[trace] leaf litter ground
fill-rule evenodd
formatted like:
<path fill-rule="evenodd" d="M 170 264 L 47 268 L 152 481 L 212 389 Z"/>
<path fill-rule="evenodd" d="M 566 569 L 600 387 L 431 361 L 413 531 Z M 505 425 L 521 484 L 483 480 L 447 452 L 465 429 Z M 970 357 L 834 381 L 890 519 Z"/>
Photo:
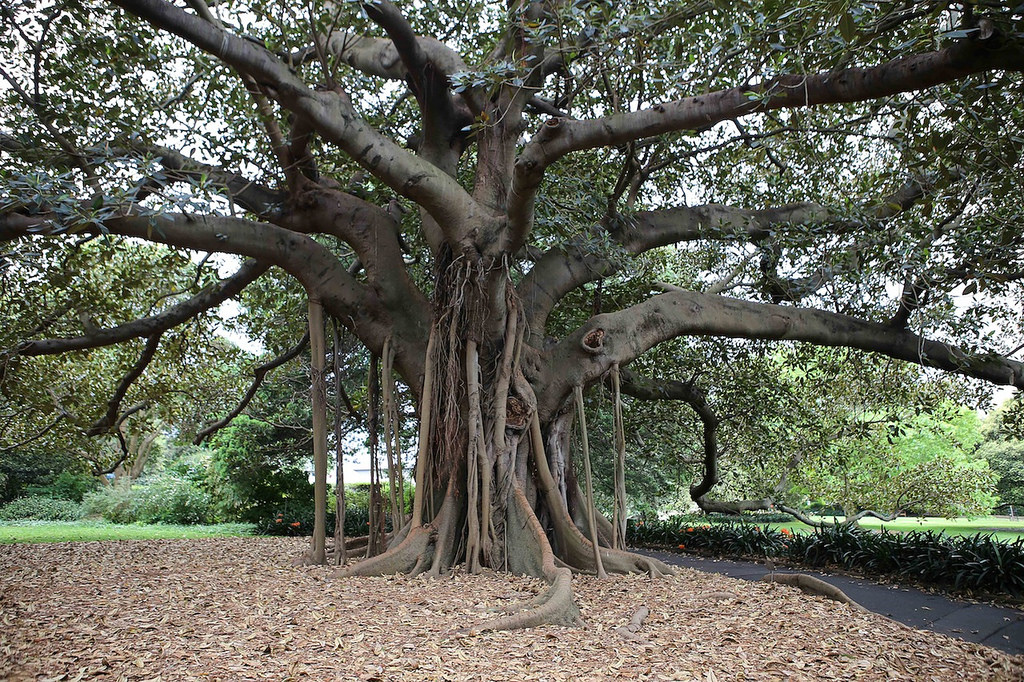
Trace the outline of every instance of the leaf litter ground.
<path fill-rule="evenodd" d="M 848 607 L 781 585 L 745 582 L 686 569 L 676 578 L 618 577 L 602 581 L 588 577 L 574 578 L 574 589 L 586 623 L 578 628 L 543 627 L 530 630 L 463 636 L 456 631 L 479 622 L 493 609 L 527 600 L 544 586 L 539 581 L 501 574 L 455 575 L 438 580 L 401 577 L 330 579 L 331 567 L 290 567 L 290 560 L 308 546 L 301 538 L 224 538 L 210 539 L 99 542 L 0 546 L 0 680 L 575 680 L 941 680 L 1024 679 L 1024 658 L 901 625 L 876 615 L 853 613 Z M 619 634 L 642 605 L 651 612 L 635 635 Z"/>

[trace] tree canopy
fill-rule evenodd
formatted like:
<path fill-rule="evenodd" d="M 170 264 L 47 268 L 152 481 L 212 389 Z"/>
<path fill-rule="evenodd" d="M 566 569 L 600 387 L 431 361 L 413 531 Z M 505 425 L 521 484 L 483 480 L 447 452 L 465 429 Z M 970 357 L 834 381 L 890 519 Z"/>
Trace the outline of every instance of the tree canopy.
<path fill-rule="evenodd" d="M 690 493 L 703 501 L 718 481 L 715 413 L 701 378 L 701 367 L 718 362 L 703 340 L 734 339 L 847 347 L 995 384 L 1024 388 L 1020 341 L 1024 237 L 1021 227 L 1024 19 L 1009 3 L 662 2 L 439 2 L 435 3 L 140 0 L 42 2 L 14 0 L 1 9 L 0 47 L 13 58 L 0 68 L 0 233 L 5 323 L 1 338 L 4 405 L 75 415 L 90 433 L 114 433 L 155 373 L 186 357 L 189 376 L 208 366 L 220 303 L 241 296 L 252 332 L 283 358 L 301 341 L 304 289 L 316 340 L 319 305 L 373 355 L 383 356 L 417 401 L 421 418 L 415 511 L 386 552 L 353 572 L 442 572 L 459 561 L 545 576 L 553 588 L 533 609 L 494 622 L 495 628 L 574 619 L 568 571 L 670 570 L 619 547 L 624 510 L 609 520 L 588 515 L 570 446 L 578 390 L 608 381 L 614 396 L 616 498 L 624 476 L 621 395 L 685 401 L 704 427 L 703 474 Z M 104 389 L 74 397 L 33 383 L 33 376 L 71 376 L 94 362 L 108 371 Z M 237 256 L 235 274 L 218 278 L 191 253 Z M 44 362 L 67 362 L 57 374 L 40 370 Z M 691 363 L 653 361 L 659 351 Z"/>

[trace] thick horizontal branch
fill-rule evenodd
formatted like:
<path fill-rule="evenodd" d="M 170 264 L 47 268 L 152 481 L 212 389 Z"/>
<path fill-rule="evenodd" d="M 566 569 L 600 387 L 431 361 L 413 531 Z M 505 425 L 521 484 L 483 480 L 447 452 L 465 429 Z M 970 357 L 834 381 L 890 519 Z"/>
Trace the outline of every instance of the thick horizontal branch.
<path fill-rule="evenodd" d="M 471 196 L 451 177 L 427 161 L 412 154 L 374 129 L 357 114 L 348 95 L 339 90 L 312 90 L 282 61 L 267 49 L 224 30 L 163 0 L 114 0 L 115 3 L 157 27 L 175 34 L 252 78 L 282 106 L 305 119 L 324 139 L 336 144 L 367 170 L 397 192 L 422 206 L 442 225 L 465 224 L 476 205 Z"/>
<path fill-rule="evenodd" d="M 231 217 L 176 214 L 114 217 L 104 222 L 103 229 L 110 234 L 134 237 L 175 247 L 248 256 L 280 267 L 302 284 L 310 294 L 318 297 L 326 309 L 340 320 L 369 348 L 379 350 L 389 334 L 403 341 L 403 352 L 396 357 L 396 368 L 411 385 L 419 385 L 415 378 L 422 375 L 423 348 L 430 317 L 430 307 L 422 303 L 422 293 L 403 297 L 385 297 L 381 288 L 360 283 L 329 249 L 307 236 L 278 226 Z M 43 237 L 58 231 L 61 227 L 44 217 L 8 213 L 0 215 L 0 235 Z M 99 235 L 104 232 L 97 226 L 83 232 Z"/>
<path fill-rule="evenodd" d="M 834 521 L 830 522 L 820 519 L 816 520 L 794 508 L 781 504 L 776 503 L 774 506 L 778 510 L 791 515 L 801 522 L 813 527 L 820 528 L 825 528 L 840 525 L 852 525 L 864 518 L 871 517 L 886 522 L 894 521 L 904 510 L 902 508 L 888 514 L 883 513 L 873 510 L 863 510 L 850 517 L 847 517 L 841 522 Z M 771 509 L 766 507 L 765 510 Z"/>
<path fill-rule="evenodd" d="M 376 287 L 385 300 L 407 302 L 420 294 L 409 278 L 408 269 L 404 262 L 400 235 L 401 227 L 395 215 L 373 204 L 341 190 L 307 182 L 295 199 L 292 209 L 275 222 L 281 226 L 303 234 L 317 233 L 335 236 L 353 248 L 372 285 Z"/>
<path fill-rule="evenodd" d="M 609 230 L 610 236 L 629 253 L 637 254 L 656 248 L 686 241 L 709 240 L 750 242 L 756 243 L 802 225 L 828 225 L 832 234 L 843 234 L 859 230 L 876 230 L 888 219 L 911 207 L 937 187 L 937 179 L 929 177 L 911 178 L 896 191 L 861 208 L 862 220 L 855 220 L 814 202 L 800 202 L 777 207 L 755 210 L 717 204 L 675 207 L 634 213 Z M 565 295 L 584 284 L 613 274 L 618 268 L 612 260 L 583 246 L 551 249 L 543 255 L 519 285 L 519 293 L 524 301 L 531 332 L 541 334 L 554 307 Z M 959 178 L 955 172 L 950 178 Z"/>
<path fill-rule="evenodd" d="M 356 70 L 366 74 L 394 80 L 404 80 L 408 78 L 407 69 L 395 45 L 391 40 L 365 36 L 346 31 L 335 31 L 325 38 L 319 39 L 327 52 Z M 466 64 L 460 56 L 443 43 L 431 37 L 415 36 L 416 49 L 446 75 L 469 70 Z"/>
<path fill-rule="evenodd" d="M 753 210 L 716 204 L 689 207 L 685 206 L 638 212 L 628 217 L 615 237 L 631 252 L 636 253 L 675 243 L 700 240 L 741 241 L 756 243 L 786 231 L 787 227 L 812 224 L 827 225 L 830 234 L 845 234 L 856 231 L 875 231 L 888 219 L 910 208 L 937 187 L 937 179 L 932 177 L 913 177 L 893 193 L 867 203 L 859 209 L 862 218 L 853 217 L 813 202 L 800 202 L 772 208 Z M 950 178 L 959 178 L 959 173 L 954 173 Z"/>
<path fill-rule="evenodd" d="M 582 327 L 548 351 L 551 366 L 576 368 L 553 378 L 544 389 L 539 408 L 543 416 L 552 413 L 567 397 L 576 383 L 594 381 L 616 364 L 625 364 L 662 342 L 679 336 L 715 336 L 736 338 L 803 341 L 825 346 L 841 346 L 873 352 L 921 365 L 961 374 L 996 384 L 1024 388 L 1024 364 L 995 354 L 972 353 L 958 347 L 885 325 L 823 310 L 763 304 L 693 292 L 673 292 L 659 295 L 637 305 L 617 312 L 594 316 Z"/>
<path fill-rule="evenodd" d="M 255 280 L 269 268 L 268 264 L 249 259 L 236 273 L 213 286 L 157 315 L 133 321 L 119 326 L 72 338 L 31 340 L 18 345 L 16 352 L 22 355 L 47 355 L 110 345 L 136 338 L 148 337 L 175 327 L 237 295 L 246 286 Z"/>
<path fill-rule="evenodd" d="M 858 67 L 823 73 L 781 75 L 757 85 L 742 86 L 656 105 L 649 108 L 587 120 L 549 119 L 527 144 L 517 161 L 512 189 L 515 206 L 514 215 L 524 219 L 532 214 L 532 203 L 547 167 L 570 152 L 616 145 L 670 132 L 703 129 L 723 121 L 772 110 L 866 101 L 923 89 L 989 70 L 1024 70 L 1024 48 L 997 34 L 985 39 L 972 38 L 959 41 L 946 49 L 901 58 L 873 67 Z"/>
<path fill-rule="evenodd" d="M 147 147 L 143 151 L 159 158 L 159 163 L 167 172 L 167 178 L 160 182 L 149 181 L 141 185 L 135 200 L 140 201 L 155 189 L 169 181 L 184 180 L 207 180 L 230 200 L 253 214 L 263 217 L 268 217 L 282 209 L 286 198 L 285 193 L 273 190 L 254 182 L 240 174 L 215 166 L 197 161 L 167 147 Z"/>
<path fill-rule="evenodd" d="M 325 307 L 347 323 L 361 339 L 373 345 L 375 339 L 380 346 L 392 325 L 375 295 L 365 286 L 356 280 L 330 250 L 309 237 L 277 226 L 229 217 L 164 214 L 107 219 L 103 228 L 111 234 L 134 237 L 175 247 L 248 256 L 280 267 L 294 277 L 308 290 L 318 294 Z M 43 236 L 60 228 L 42 216 L 24 216 L 17 214 L 0 215 L 0 233 L 17 230 L 23 236 L 34 234 Z M 103 234 L 97 227 L 87 232 Z"/>

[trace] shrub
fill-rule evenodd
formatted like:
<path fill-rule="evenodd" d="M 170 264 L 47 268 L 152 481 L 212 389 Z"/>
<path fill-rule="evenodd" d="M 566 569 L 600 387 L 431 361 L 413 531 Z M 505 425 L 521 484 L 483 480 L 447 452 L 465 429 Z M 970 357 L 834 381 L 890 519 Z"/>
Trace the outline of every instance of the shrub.
<path fill-rule="evenodd" d="M 68 500 L 78 503 L 82 502 L 84 495 L 97 487 L 97 479 L 90 474 L 68 471 L 61 471 L 48 485 L 28 485 L 25 490 L 31 496 L 37 496 Z"/>
<path fill-rule="evenodd" d="M 213 521 L 211 496 L 193 482 L 182 478 L 165 476 L 157 479 L 151 483 L 139 487 L 139 505 L 138 520 L 143 523 L 162 523 L 186 525 L 206 524 Z"/>
<path fill-rule="evenodd" d="M 717 524 L 681 523 L 674 520 L 666 522 L 629 523 L 626 538 L 634 544 L 713 552 L 717 554 L 744 557 L 773 556 L 816 567 L 836 566 L 878 575 L 887 574 L 928 584 L 945 585 L 955 590 L 1024 596 L 1024 537 L 1009 543 L 999 542 L 991 534 L 951 537 L 934 531 L 901 533 L 888 531 L 874 532 L 851 526 L 840 525 L 817 529 L 812 533 L 793 533 L 787 529 L 774 530 L 747 523 Z"/>
<path fill-rule="evenodd" d="M 302 512 L 312 518 L 313 487 L 303 466 L 308 455 L 307 445 L 301 432 L 277 427 L 243 416 L 215 435 L 211 443 L 213 450 L 206 483 L 216 499 L 217 516 L 225 520 L 251 522 L 261 527 L 274 519 L 279 512 L 296 513 L 308 506 L 308 512 Z"/>
<path fill-rule="evenodd" d="M 114 485 L 87 494 L 82 502 L 87 514 L 101 516 L 112 523 L 162 523 L 188 525 L 209 523 L 213 521 L 211 497 L 192 481 L 172 476 L 162 476 L 152 480 L 128 486 Z"/>
<path fill-rule="evenodd" d="M 31 496 L 17 499 L 0 508 L 0 519 L 6 520 L 72 521 L 81 518 L 83 514 L 82 507 L 79 503 L 64 499 L 58 499 L 40 496 Z"/>
<path fill-rule="evenodd" d="M 131 523 L 136 520 L 133 515 L 132 504 L 133 496 L 131 488 L 125 485 L 110 485 L 98 489 L 86 494 L 83 498 L 82 506 L 86 516 L 98 516 L 113 523 Z"/>

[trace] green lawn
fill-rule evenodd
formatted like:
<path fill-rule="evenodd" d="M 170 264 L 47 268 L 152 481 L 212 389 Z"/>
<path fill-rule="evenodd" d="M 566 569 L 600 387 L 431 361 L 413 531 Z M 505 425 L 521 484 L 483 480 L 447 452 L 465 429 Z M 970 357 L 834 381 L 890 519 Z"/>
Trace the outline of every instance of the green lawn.
<path fill-rule="evenodd" d="M 952 519 L 929 517 L 925 518 L 911 517 L 902 517 L 892 522 L 883 522 L 873 518 L 862 519 L 858 524 L 865 528 L 876 529 L 884 528 L 889 531 L 897 532 L 926 531 L 942 532 L 952 536 L 974 535 L 978 533 L 993 534 L 996 539 L 1006 542 L 1013 542 L 1024 535 L 1024 519 L 1011 520 L 1005 517 L 982 517 L 970 519 L 962 517 Z M 812 528 L 796 521 L 792 523 L 770 524 L 774 529 L 787 528 L 794 532 L 810 532 Z M 830 522 L 833 517 L 826 517 Z"/>
<path fill-rule="evenodd" d="M 253 525 L 236 523 L 201 526 L 165 525 L 126 525 L 95 521 L 58 522 L 23 521 L 19 522 L 7 522 L 0 524 L 0 544 L 19 543 L 73 542 L 84 541 L 166 539 L 171 538 L 198 538 L 252 535 Z"/>

